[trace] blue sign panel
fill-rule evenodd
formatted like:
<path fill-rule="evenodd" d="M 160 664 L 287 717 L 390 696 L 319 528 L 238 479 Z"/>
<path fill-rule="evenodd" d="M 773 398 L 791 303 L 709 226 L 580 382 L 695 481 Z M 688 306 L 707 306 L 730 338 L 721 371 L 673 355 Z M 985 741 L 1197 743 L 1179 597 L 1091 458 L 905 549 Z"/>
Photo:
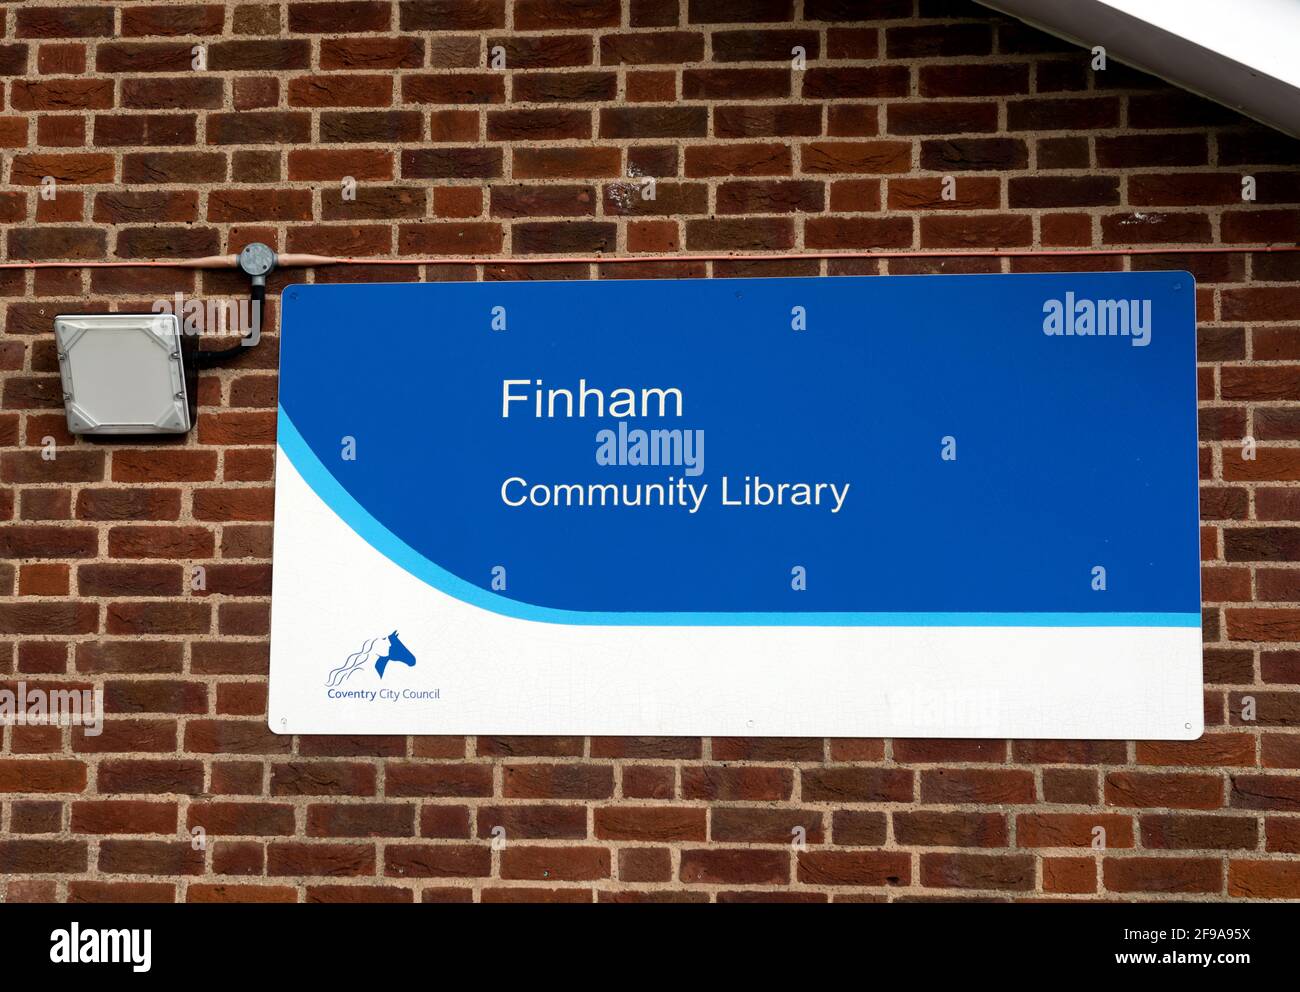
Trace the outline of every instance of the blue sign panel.
<path fill-rule="evenodd" d="M 1192 738 L 1202 730 L 1194 286 L 1187 272 L 988 276 L 291 286 L 283 292 L 269 723 L 279 733 L 674 734 Z"/>
<path fill-rule="evenodd" d="M 313 487 L 358 533 L 423 581 L 486 609 L 521 618 L 592 624 L 1096 624 L 1197 625 L 1199 606 L 1194 284 L 1187 272 L 991 276 L 294 286 L 284 292 L 280 444 Z"/>

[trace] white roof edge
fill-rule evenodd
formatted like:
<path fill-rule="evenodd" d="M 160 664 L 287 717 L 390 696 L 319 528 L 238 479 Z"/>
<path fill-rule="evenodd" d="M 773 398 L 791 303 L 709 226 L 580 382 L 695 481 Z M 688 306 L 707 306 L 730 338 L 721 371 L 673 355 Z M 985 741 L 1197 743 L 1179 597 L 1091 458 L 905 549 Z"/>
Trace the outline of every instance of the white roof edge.
<path fill-rule="evenodd" d="M 1124 0 L 977 0 L 983 4 L 1085 48 L 1104 46 L 1107 56 L 1164 79 L 1293 136 L 1300 137 L 1300 60 L 1294 52 L 1300 37 L 1300 0 Z"/>

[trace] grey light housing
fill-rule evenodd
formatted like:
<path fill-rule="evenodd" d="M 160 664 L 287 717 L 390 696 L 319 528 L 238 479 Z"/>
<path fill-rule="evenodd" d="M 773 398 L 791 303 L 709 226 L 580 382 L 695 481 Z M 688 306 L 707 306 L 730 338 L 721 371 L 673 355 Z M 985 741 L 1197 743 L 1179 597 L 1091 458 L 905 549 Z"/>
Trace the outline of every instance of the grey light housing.
<path fill-rule="evenodd" d="M 197 385 L 196 341 L 181 332 L 176 314 L 134 314 L 60 315 L 55 317 L 55 332 L 68 427 L 75 434 L 184 434 L 195 421 Z"/>

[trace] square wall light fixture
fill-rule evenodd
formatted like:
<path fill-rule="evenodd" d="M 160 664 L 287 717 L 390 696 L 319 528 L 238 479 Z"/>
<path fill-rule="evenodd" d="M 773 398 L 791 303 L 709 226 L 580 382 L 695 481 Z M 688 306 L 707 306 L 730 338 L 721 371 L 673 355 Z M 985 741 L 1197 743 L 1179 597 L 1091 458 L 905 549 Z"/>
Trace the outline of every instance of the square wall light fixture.
<path fill-rule="evenodd" d="M 184 434 L 195 421 L 197 385 L 197 343 L 192 336 L 182 334 L 176 314 L 121 314 L 61 315 L 55 317 L 55 332 L 68 428 L 78 434 Z"/>

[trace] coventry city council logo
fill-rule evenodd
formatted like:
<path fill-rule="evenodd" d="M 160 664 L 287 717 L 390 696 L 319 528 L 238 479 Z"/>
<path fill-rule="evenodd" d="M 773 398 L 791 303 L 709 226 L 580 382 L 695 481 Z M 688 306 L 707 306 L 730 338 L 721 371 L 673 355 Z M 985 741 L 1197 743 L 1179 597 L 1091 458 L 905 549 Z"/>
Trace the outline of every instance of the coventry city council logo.
<path fill-rule="evenodd" d="M 384 676 L 387 665 L 391 662 L 398 662 L 409 667 L 416 666 L 416 658 L 398 637 L 398 633 L 395 629 L 391 634 L 370 639 L 364 642 L 360 649 L 350 654 L 342 664 L 330 671 L 326 683 L 327 687 L 336 687 L 341 685 L 357 673 L 362 671 L 372 665 L 380 678 Z"/>

